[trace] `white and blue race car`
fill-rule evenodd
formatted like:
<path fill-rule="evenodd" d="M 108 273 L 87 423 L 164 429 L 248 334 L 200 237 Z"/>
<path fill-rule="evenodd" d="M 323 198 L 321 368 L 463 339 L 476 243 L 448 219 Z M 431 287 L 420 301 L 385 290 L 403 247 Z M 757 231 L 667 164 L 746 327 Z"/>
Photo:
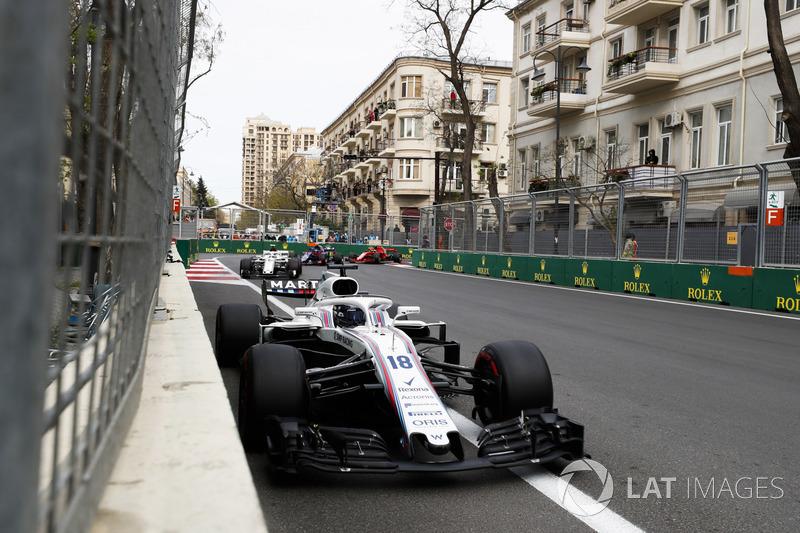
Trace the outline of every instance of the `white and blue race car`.
<path fill-rule="evenodd" d="M 268 314 L 255 304 L 222 304 L 216 315 L 215 355 L 220 366 L 240 365 L 238 427 L 246 451 L 266 451 L 275 469 L 294 473 L 307 467 L 324 471 L 387 473 L 415 471 L 458 471 L 490 467 L 499 468 L 583 457 L 583 426 L 562 417 L 553 406 L 552 380 L 547 363 L 536 345 L 526 341 L 496 341 L 481 348 L 472 367 L 460 365 L 459 343 L 446 339 L 446 324 L 410 319 L 420 311 L 416 306 L 394 306 L 390 298 L 362 293 L 357 280 L 344 275 L 353 265 L 326 271 L 319 282 L 303 280 L 265 280 L 261 287 Z M 474 397 L 474 414 L 483 424 L 476 453 L 466 454 L 462 436 L 441 398 L 454 394 Z M 293 318 L 274 315 L 267 300 L 269 294 L 306 297 L 306 305 L 296 308 Z"/>

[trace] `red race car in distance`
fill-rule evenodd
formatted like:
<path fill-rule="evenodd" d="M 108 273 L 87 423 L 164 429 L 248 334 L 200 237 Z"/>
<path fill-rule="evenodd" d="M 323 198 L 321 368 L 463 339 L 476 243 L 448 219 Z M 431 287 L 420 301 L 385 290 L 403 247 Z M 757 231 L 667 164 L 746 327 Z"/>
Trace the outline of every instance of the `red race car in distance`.
<path fill-rule="evenodd" d="M 396 263 L 402 263 L 402 256 L 395 248 L 385 248 L 381 246 L 375 246 L 368 249 L 359 254 L 355 252 L 351 252 L 349 256 L 349 262 L 354 263 L 378 263 L 392 261 Z"/>

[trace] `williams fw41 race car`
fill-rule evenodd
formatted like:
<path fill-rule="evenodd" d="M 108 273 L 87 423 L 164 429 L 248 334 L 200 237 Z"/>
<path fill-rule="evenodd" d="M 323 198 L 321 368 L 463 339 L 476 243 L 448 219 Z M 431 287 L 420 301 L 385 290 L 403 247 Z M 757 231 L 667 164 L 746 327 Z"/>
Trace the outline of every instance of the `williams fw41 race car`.
<path fill-rule="evenodd" d="M 402 256 L 395 248 L 385 248 L 381 246 L 377 246 L 375 247 L 371 247 L 359 254 L 355 252 L 351 252 L 348 259 L 352 263 L 379 263 L 388 261 L 392 261 L 396 263 L 402 262 Z"/>
<path fill-rule="evenodd" d="M 334 246 L 324 246 L 317 244 L 308 244 L 309 248 L 302 253 L 301 260 L 302 264 L 307 265 L 326 265 L 331 262 L 338 264 L 343 264 L 343 258 L 342 254 L 336 252 Z"/>
<path fill-rule="evenodd" d="M 300 259 L 296 254 L 283 250 L 279 251 L 274 249 L 266 250 L 260 255 L 251 256 L 240 260 L 240 275 L 243 279 L 255 276 L 277 276 L 288 277 L 293 279 L 298 278 L 302 271 L 302 263 Z"/>
<path fill-rule="evenodd" d="M 514 340 L 489 343 L 480 350 L 472 366 L 460 365 L 459 343 L 446 339 L 446 325 L 408 318 L 419 313 L 418 306 L 394 306 L 391 299 L 362 292 L 356 279 L 344 275 L 357 264 L 327 270 L 319 282 L 302 280 L 264 280 L 261 293 L 268 308 L 265 316 L 260 305 L 230 303 L 219 306 L 216 318 L 215 353 L 220 366 L 240 365 L 238 429 L 247 452 L 266 452 L 273 469 L 293 473 L 309 468 L 332 472 L 390 473 L 403 472 L 444 472 L 507 467 L 584 457 L 583 426 L 564 418 L 553 406 L 552 380 L 546 360 L 534 343 Z M 441 398 L 455 394 L 474 397 L 473 418 L 479 418 L 483 426 L 477 441 L 477 450 L 463 446 L 465 440 Z M 295 309 L 293 318 L 274 315 L 267 302 L 270 294 L 307 297 L 306 304 Z"/>

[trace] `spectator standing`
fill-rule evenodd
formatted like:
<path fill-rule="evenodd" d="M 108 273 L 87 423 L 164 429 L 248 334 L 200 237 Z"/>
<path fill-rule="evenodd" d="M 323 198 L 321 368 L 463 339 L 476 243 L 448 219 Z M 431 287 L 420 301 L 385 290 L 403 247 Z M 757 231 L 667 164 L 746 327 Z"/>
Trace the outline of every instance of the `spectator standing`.
<path fill-rule="evenodd" d="M 654 149 L 650 149 L 644 163 L 647 165 L 657 165 L 659 161 L 659 159 L 657 155 L 656 154 Z"/>

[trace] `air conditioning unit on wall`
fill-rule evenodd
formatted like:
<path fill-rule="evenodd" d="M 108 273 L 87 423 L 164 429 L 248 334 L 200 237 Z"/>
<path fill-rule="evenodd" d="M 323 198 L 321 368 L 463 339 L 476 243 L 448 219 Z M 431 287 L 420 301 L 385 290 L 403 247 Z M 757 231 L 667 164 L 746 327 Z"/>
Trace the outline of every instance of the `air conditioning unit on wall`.
<path fill-rule="evenodd" d="M 441 122 L 437 120 L 434 120 L 433 123 L 433 127 L 436 128 L 440 128 L 441 126 Z"/>
<path fill-rule="evenodd" d="M 590 150 L 594 148 L 595 144 L 595 138 L 591 136 L 583 136 L 579 138 L 578 147 L 582 150 Z"/>
<path fill-rule="evenodd" d="M 541 222 L 544 221 L 545 217 L 545 213 L 544 210 L 540 209 L 536 210 L 536 220 L 537 222 Z"/>
<path fill-rule="evenodd" d="M 666 115 L 664 121 L 664 128 L 672 128 L 679 127 L 682 123 L 682 112 L 673 112 Z"/>

